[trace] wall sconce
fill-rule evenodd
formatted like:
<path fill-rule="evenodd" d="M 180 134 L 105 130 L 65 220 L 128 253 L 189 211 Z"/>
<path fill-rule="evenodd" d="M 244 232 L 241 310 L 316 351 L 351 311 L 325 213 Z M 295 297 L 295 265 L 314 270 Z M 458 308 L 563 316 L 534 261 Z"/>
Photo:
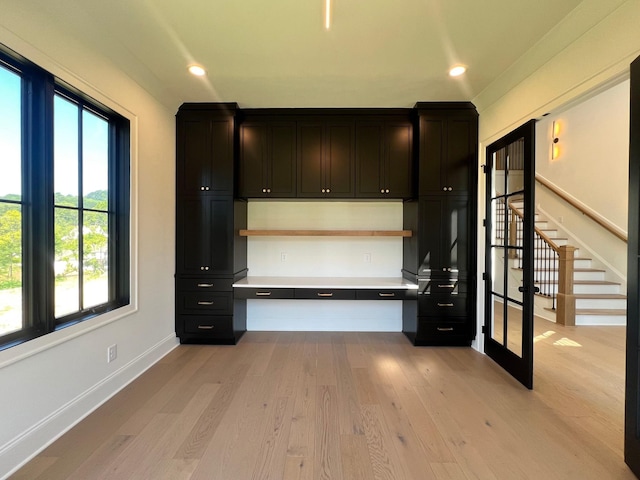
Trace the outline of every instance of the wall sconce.
<path fill-rule="evenodd" d="M 551 159 L 553 160 L 558 158 L 560 153 L 560 149 L 558 144 L 559 142 L 560 123 L 557 121 L 553 121 L 552 126 L 552 136 L 551 155 Z"/>

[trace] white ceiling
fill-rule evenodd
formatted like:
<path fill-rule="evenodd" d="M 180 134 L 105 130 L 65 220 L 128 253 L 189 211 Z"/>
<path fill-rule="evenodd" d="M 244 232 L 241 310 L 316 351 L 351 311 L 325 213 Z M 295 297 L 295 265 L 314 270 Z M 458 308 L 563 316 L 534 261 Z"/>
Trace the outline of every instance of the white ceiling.
<path fill-rule="evenodd" d="M 242 107 L 289 106 L 412 106 L 416 101 L 471 100 L 476 96 L 582 2 L 577 0 L 333 0 L 333 25 L 328 31 L 323 28 L 323 0 L 1 0 L 6 7 L 41 13 L 54 28 L 60 28 L 106 57 L 172 110 L 185 101 L 237 101 Z M 209 72 L 205 79 L 194 78 L 185 69 L 193 61 L 202 64 Z M 468 65 L 468 73 L 463 78 L 451 79 L 446 72 L 455 62 Z M 614 6 L 621 1 L 603 0 Z"/>

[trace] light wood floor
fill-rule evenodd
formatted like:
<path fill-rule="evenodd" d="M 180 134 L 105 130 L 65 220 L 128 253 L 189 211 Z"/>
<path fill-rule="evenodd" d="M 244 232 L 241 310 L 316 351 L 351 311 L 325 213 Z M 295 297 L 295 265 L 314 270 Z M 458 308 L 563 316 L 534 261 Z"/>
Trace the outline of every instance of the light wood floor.
<path fill-rule="evenodd" d="M 535 391 L 527 391 L 494 364 L 492 360 L 468 348 L 413 348 L 402 334 L 320 333 L 248 333 L 237 346 L 181 346 L 30 462 L 13 479 L 347 479 L 537 479 L 634 479 L 623 461 L 624 327 L 564 327 L 537 319 Z"/>

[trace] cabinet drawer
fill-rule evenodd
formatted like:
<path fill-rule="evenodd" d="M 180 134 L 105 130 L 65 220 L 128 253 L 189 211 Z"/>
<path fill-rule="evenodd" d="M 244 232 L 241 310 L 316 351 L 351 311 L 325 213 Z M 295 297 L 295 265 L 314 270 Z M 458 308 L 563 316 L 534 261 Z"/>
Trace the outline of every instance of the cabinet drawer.
<path fill-rule="evenodd" d="M 362 289 L 356 291 L 356 300 L 395 300 L 416 299 L 416 290 L 396 289 L 385 290 L 383 289 Z"/>
<path fill-rule="evenodd" d="M 178 312 L 189 313 L 205 312 L 209 314 L 223 315 L 233 313 L 233 294 L 230 292 L 187 292 L 183 293 L 179 293 L 176 298 L 178 303 Z"/>
<path fill-rule="evenodd" d="M 460 316 L 465 316 L 468 312 L 468 297 L 465 295 L 419 295 L 418 300 L 419 315 L 431 315 L 443 317 Z"/>
<path fill-rule="evenodd" d="M 227 278 L 222 279 L 220 278 L 181 278 L 176 280 L 177 291 L 228 291 L 228 292 L 232 291 L 233 279 Z"/>
<path fill-rule="evenodd" d="M 356 291 L 353 289 L 305 289 L 295 289 L 295 299 L 308 299 L 339 300 L 356 300 Z"/>
<path fill-rule="evenodd" d="M 418 279 L 418 290 L 420 295 L 443 294 L 450 294 L 455 295 L 462 294 L 466 294 L 468 285 L 466 280 L 460 280 L 456 278 L 432 278 L 430 279 Z"/>
<path fill-rule="evenodd" d="M 247 299 L 294 299 L 294 289 L 288 288 L 246 288 L 242 287 L 234 289 L 234 294 L 236 298 Z"/>
<path fill-rule="evenodd" d="M 469 345 L 471 342 L 471 329 L 467 322 L 434 322 L 429 319 L 420 318 L 417 339 L 421 345 Z"/>
<path fill-rule="evenodd" d="M 183 315 L 178 317 L 178 321 L 183 323 L 184 332 L 190 334 L 201 334 L 207 337 L 228 337 L 233 336 L 233 320 L 231 316 L 188 315 Z"/>

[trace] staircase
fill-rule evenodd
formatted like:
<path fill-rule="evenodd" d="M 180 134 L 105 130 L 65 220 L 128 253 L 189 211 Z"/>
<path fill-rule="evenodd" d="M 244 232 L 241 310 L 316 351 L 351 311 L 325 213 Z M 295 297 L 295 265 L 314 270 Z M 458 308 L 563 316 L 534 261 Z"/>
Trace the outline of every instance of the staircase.
<path fill-rule="evenodd" d="M 620 284 L 606 280 L 607 272 L 605 268 L 594 266 L 591 258 L 581 256 L 580 251 L 576 248 L 574 255 L 573 291 L 575 299 L 575 325 L 626 325 L 626 295 L 622 294 Z M 534 280 L 540 287 L 542 295 L 537 293 L 534 307 L 536 314 L 549 319 L 555 319 L 559 270 L 557 258 L 550 258 L 547 254 L 542 254 L 540 248 L 534 248 Z M 552 227 L 548 221 L 536 212 L 535 217 L 535 227 L 537 232 L 559 246 L 571 244 L 571 240 L 565 237 Z M 522 214 L 522 202 L 511 202 L 511 208 Z M 512 268 L 519 268 L 518 259 L 514 258 Z"/>

